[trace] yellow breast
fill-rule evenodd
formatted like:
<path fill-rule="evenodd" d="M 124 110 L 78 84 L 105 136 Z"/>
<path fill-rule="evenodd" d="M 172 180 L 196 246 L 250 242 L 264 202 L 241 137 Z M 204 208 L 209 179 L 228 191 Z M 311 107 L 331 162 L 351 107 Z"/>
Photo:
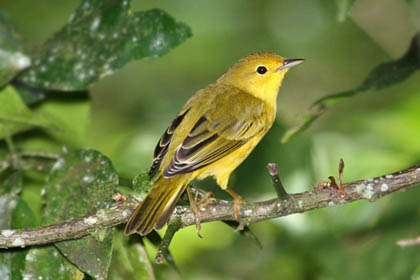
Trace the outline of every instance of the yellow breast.
<path fill-rule="evenodd" d="M 229 178 L 232 172 L 244 161 L 257 145 L 268 130 L 250 139 L 245 145 L 221 159 L 208 166 L 194 172 L 193 178 L 203 179 L 209 176 L 213 176 L 217 179 L 217 184 L 224 190 L 228 185 Z"/>

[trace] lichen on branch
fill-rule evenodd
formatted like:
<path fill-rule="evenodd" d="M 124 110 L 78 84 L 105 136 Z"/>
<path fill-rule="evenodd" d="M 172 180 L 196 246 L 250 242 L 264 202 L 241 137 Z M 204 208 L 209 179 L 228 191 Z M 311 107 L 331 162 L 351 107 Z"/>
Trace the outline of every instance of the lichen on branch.
<path fill-rule="evenodd" d="M 238 216 L 242 224 L 251 224 L 297 213 L 301 213 L 317 209 L 341 205 L 364 199 L 373 202 L 380 198 L 393 193 L 410 189 L 420 184 L 420 164 L 410 168 L 382 176 L 343 184 L 347 196 L 342 197 L 336 189 L 330 188 L 316 188 L 303 193 L 291 194 L 289 199 L 282 200 L 276 199 L 253 203 L 244 203 Z M 80 238 L 102 229 L 111 228 L 124 223 L 128 220 L 130 214 L 135 208 L 138 202 L 131 195 L 114 195 L 115 204 L 107 209 L 100 209 L 94 214 L 80 218 L 67 220 L 61 223 L 35 228 L 15 230 L 6 229 L 0 230 L 0 248 L 24 247 Z M 218 200 L 200 211 L 201 222 L 224 221 L 234 221 L 233 202 Z M 179 221 L 180 228 L 195 225 L 195 215 L 188 206 L 177 206 L 176 210 L 171 218 Z"/>

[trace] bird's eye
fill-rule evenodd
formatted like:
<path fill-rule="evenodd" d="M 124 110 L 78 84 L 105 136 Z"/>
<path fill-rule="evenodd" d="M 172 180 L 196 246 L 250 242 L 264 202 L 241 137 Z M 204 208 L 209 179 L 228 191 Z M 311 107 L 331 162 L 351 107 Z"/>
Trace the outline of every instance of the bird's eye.
<path fill-rule="evenodd" d="M 266 73 L 267 72 L 267 68 L 264 66 L 258 66 L 256 70 L 257 73 L 262 75 Z"/>

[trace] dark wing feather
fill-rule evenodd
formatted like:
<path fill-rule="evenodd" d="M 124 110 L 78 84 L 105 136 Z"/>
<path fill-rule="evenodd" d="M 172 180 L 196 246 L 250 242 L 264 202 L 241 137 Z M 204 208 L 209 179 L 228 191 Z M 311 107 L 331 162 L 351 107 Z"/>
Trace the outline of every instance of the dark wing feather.
<path fill-rule="evenodd" d="M 186 110 L 180 114 L 174 119 L 172 123 L 165 132 L 160 139 L 157 144 L 154 151 L 154 157 L 152 165 L 147 175 L 151 178 L 156 174 L 160 167 L 162 161 L 168 150 L 168 148 L 171 142 L 173 134 L 175 130 L 181 123 L 189 110 Z"/>
<path fill-rule="evenodd" d="M 186 173 L 202 168 L 222 158 L 243 145 L 254 135 L 262 131 L 263 127 L 255 124 L 258 120 L 251 119 L 249 120 L 239 120 L 233 117 L 229 118 L 224 117 L 219 121 L 214 121 L 210 122 L 204 115 L 198 121 L 182 144 L 178 146 L 170 163 L 164 171 L 163 175 L 167 178 Z"/>

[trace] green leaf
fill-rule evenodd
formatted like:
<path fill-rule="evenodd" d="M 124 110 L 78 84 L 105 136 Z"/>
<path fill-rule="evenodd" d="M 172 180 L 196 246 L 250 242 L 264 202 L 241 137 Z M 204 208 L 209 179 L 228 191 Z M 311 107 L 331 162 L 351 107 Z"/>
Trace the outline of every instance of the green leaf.
<path fill-rule="evenodd" d="M 22 174 L 19 172 L 14 172 L 5 178 L 3 182 L 1 182 L 0 187 L 0 229 L 11 229 L 12 225 L 13 214 L 17 205 L 17 201 L 19 197 L 18 194 L 21 190 L 22 186 Z"/>
<path fill-rule="evenodd" d="M 150 179 L 147 173 L 148 172 L 141 172 L 132 179 L 125 178 L 123 177 L 119 177 L 119 185 L 116 187 L 116 191 L 123 194 L 133 195 L 138 198 L 144 198 L 150 189 L 153 185 L 153 180 Z"/>
<path fill-rule="evenodd" d="M 36 226 L 36 222 L 35 215 L 27 203 L 23 199 L 19 197 L 17 199 L 17 203 L 13 213 L 12 218 L 11 228 L 14 229 L 30 228 Z M 23 273 L 26 263 L 26 257 L 28 253 L 29 249 L 13 249 L 8 251 L 11 256 L 11 279 L 15 280 L 19 279 L 23 279 Z"/>
<path fill-rule="evenodd" d="M 139 236 L 134 236 L 126 237 L 121 231 L 117 231 L 114 237 L 114 247 L 109 279 L 112 280 L 118 280 L 131 279 L 146 280 L 155 279 L 153 268 L 147 253 Z"/>
<path fill-rule="evenodd" d="M 57 223 L 67 219 L 86 216 L 96 213 L 100 209 L 111 207 L 112 199 L 113 189 L 118 183 L 118 177 L 109 159 L 97 151 L 87 149 L 73 152 L 58 160 L 53 167 L 49 177 L 46 189 L 46 205 L 44 217 L 44 224 L 48 224 Z M 61 242 L 55 244 L 62 254 L 83 271 L 97 279 L 106 279 L 111 259 L 112 249 L 112 239 L 113 229 L 99 230 L 96 234 L 82 238 L 78 240 Z M 95 223 L 97 220 L 87 220 L 86 223 Z"/>
<path fill-rule="evenodd" d="M 45 132 L 60 143 L 68 146 L 77 147 L 85 146 L 87 138 L 86 135 L 90 123 L 91 103 L 85 98 L 70 99 L 70 97 L 65 100 L 49 100 L 39 105 L 34 111 L 46 117 L 50 120 L 53 121 L 55 126 L 60 129 L 46 129 Z"/>
<path fill-rule="evenodd" d="M 133 178 L 132 183 L 133 190 L 135 194 L 141 197 L 145 197 L 145 196 L 152 187 L 153 185 L 153 180 L 150 179 L 147 172 L 142 172 Z"/>
<path fill-rule="evenodd" d="M 355 1 L 356 0 L 335 0 L 337 7 L 337 13 L 338 21 L 341 22 L 345 21 L 345 20 Z"/>
<path fill-rule="evenodd" d="M 3 195 L 0 198 L 0 224 L 1 234 L 4 235 L 13 234 L 13 229 L 32 227 L 36 225 L 34 213 L 31 210 L 25 201 L 18 196 L 18 194 L 21 190 L 22 186 L 22 172 L 14 172 L 3 181 L 0 191 Z M 28 249 L 15 249 L 4 250 L 4 249 L 0 250 L 0 279 L 22 279 L 24 275 L 22 275 L 25 265 L 25 260 Z"/>
<path fill-rule="evenodd" d="M 98 0 L 84 0 L 79 7 L 71 16 L 67 24 L 42 46 L 39 53 L 34 56 L 34 65 L 20 76 L 20 80 L 34 87 L 67 91 L 81 90 L 86 88 L 99 79 L 120 69 L 130 61 L 147 57 L 156 57 L 164 54 L 183 42 L 192 35 L 190 28 L 186 25 L 178 22 L 164 11 L 156 9 L 134 13 L 130 11 L 130 1 Z"/>
<path fill-rule="evenodd" d="M 22 199 L 18 198 L 16 206 L 13 213 L 12 218 L 11 228 L 13 229 L 17 229 L 34 227 L 37 225 L 35 215 L 32 211 L 28 204 Z"/>
<path fill-rule="evenodd" d="M 31 110 L 27 107 L 13 87 L 8 87 L 0 92 L 0 139 L 34 128 L 40 128 L 45 130 L 45 132 L 60 142 L 70 146 L 79 147 L 85 143 L 87 129 L 90 122 L 90 103 L 88 99 L 84 97 L 64 101 L 62 100 L 50 100 Z"/>
<path fill-rule="evenodd" d="M 35 104 L 45 99 L 47 96 L 48 91 L 43 89 L 34 89 L 31 87 L 26 86 L 26 85 L 16 81 L 14 81 L 13 85 L 16 89 L 16 90 L 26 105 L 30 106 Z"/>
<path fill-rule="evenodd" d="M 299 133 L 311 125 L 312 122 L 314 121 L 324 113 L 331 107 L 339 103 L 349 97 L 362 93 L 384 89 L 395 85 L 404 81 L 414 73 L 420 69 L 420 31 L 412 40 L 410 47 L 404 56 L 397 60 L 385 63 L 377 66 L 371 71 L 361 85 L 353 89 L 326 96 L 316 101 L 312 106 L 310 112 L 302 116 L 302 122 L 296 126 L 289 129 L 284 135 L 281 140 L 282 143 L 286 143 L 295 135 Z"/>
<path fill-rule="evenodd" d="M 17 197 L 17 194 L 21 191 L 22 187 L 22 176 L 21 172 L 13 172 L 6 177 L 3 182 L 0 182 L 0 196 L 2 197 L 4 196 Z M 4 225 L 5 226 L 11 226 L 8 224 L 3 224 L 0 219 L 0 227 Z M 0 206 L 0 211 L 5 208 L 1 207 Z M 0 218 L 4 216 L 0 215 Z"/>
<path fill-rule="evenodd" d="M 0 88 L 4 87 L 18 72 L 30 65 L 30 59 L 26 55 L 22 53 L 22 46 L 20 36 L 16 32 L 8 17 L 4 13 L 0 12 Z"/>
<path fill-rule="evenodd" d="M 65 259 L 54 246 L 50 247 L 25 249 L 21 248 L 5 249 L 0 250 L 0 279 L 20 280 L 25 279 L 83 279 L 83 273 Z M 0 198 L 0 229 L 5 229 L 0 233 L 5 235 L 14 233 L 10 230 L 35 227 L 37 225 L 35 216 L 28 204 L 21 198 L 18 195 L 22 187 L 22 172 L 15 172 L 5 179 L 1 186 L 0 192 L 4 194 Z"/>
<path fill-rule="evenodd" d="M 0 139 L 10 136 L 19 132 L 25 131 L 32 128 L 37 127 L 56 129 L 53 125 L 50 120 L 46 119 L 42 114 L 35 113 L 28 108 L 24 103 L 20 97 L 13 88 L 9 86 L 0 92 Z"/>
<path fill-rule="evenodd" d="M 25 280 L 27 279 L 31 280 L 46 279 L 79 280 L 83 279 L 84 274 L 62 256 L 57 249 L 53 246 L 47 246 L 49 247 L 35 248 L 31 249 L 26 256 L 26 264 L 25 269 L 23 275 Z"/>

